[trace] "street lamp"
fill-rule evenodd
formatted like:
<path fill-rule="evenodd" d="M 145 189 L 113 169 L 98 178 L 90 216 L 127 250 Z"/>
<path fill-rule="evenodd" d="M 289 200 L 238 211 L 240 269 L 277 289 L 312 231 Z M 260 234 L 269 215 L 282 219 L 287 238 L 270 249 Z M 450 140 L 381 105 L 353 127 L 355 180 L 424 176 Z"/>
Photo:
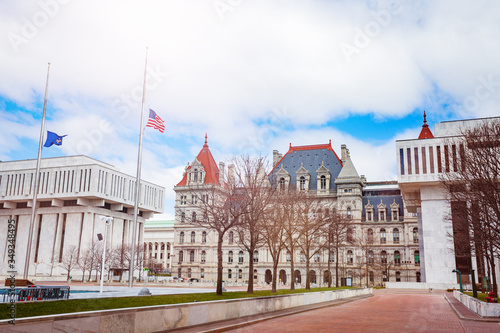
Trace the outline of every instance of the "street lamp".
<path fill-rule="evenodd" d="M 452 271 L 452 272 L 457 273 L 459 277 L 460 291 L 462 294 L 463 292 L 463 287 L 462 283 L 461 272 L 459 270 L 455 269 L 453 270 Z"/>
<path fill-rule="evenodd" d="M 105 222 L 105 229 L 104 242 L 102 260 L 101 271 L 100 292 L 101 294 L 103 291 L 103 286 L 104 270 L 106 251 L 107 230 L 109 224 L 113 221 L 113 217 L 109 217 L 100 215 L 102 216 L 99 216 L 101 220 Z M 103 237 L 101 233 L 97 234 L 98 239 L 100 242 L 103 238 Z"/>

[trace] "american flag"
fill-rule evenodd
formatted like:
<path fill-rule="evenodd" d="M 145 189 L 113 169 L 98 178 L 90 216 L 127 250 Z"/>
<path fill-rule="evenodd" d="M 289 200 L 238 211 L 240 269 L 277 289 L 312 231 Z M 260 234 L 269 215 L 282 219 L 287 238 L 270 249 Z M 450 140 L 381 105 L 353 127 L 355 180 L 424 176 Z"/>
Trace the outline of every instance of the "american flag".
<path fill-rule="evenodd" d="M 151 127 L 157 129 L 162 133 L 163 133 L 165 129 L 164 122 L 151 108 L 149 111 L 149 116 L 148 121 L 146 127 Z"/>

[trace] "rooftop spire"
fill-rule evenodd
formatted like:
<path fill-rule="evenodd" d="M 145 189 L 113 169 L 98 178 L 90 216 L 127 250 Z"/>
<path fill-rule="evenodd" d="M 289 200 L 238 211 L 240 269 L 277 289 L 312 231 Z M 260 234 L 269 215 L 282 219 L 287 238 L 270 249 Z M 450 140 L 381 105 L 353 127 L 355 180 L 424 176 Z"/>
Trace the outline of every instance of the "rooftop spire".
<path fill-rule="evenodd" d="M 207 139 L 207 134 L 206 132 L 205 139 L 204 147 L 207 146 L 208 148 Z"/>
<path fill-rule="evenodd" d="M 422 125 L 422 129 L 418 138 L 419 139 L 421 139 L 434 138 L 434 137 L 427 123 L 425 109 L 424 112 L 424 124 Z"/>

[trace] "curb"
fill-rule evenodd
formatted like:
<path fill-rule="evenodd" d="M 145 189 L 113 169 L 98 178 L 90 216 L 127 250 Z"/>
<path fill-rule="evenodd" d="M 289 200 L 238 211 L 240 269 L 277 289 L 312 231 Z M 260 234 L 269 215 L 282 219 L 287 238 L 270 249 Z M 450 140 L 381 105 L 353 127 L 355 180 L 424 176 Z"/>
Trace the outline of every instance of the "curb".
<path fill-rule="evenodd" d="M 446 294 L 443 294 L 444 297 L 447 301 L 456 314 L 459 318 L 459 319 L 469 321 L 483 322 L 487 322 L 500 323 L 500 319 L 488 318 L 468 318 L 463 316 L 455 307 L 448 298 Z"/>
<path fill-rule="evenodd" d="M 341 305 L 374 296 L 372 293 L 371 295 L 367 295 L 357 296 L 347 299 L 338 300 L 315 306 L 307 306 L 300 309 L 292 310 L 285 313 L 273 314 L 263 318 L 258 318 L 253 320 L 249 320 L 211 329 L 203 330 L 202 327 L 198 326 L 201 330 L 197 332 L 204 333 L 208 333 L 223 332 L 235 329 L 244 327 L 277 318 L 279 318 L 304 312 L 315 310 L 328 307 L 332 307 Z M 184 328 L 187 330 L 192 329 L 196 329 L 196 326 L 192 326 Z M 178 330 L 173 330 L 170 332 L 181 332 L 184 330 L 182 329 Z"/>

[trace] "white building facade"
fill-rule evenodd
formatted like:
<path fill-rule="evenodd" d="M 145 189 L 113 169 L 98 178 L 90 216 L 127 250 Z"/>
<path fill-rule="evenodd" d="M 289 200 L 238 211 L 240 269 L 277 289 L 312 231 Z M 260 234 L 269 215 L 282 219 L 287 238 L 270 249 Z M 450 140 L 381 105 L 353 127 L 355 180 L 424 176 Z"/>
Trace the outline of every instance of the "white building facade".
<path fill-rule="evenodd" d="M 67 273 L 62 266 L 63 259 L 68 251 L 75 249 L 78 257 L 94 242 L 98 242 L 97 234 L 105 235 L 105 222 L 98 217 L 103 216 L 114 218 L 107 231 L 107 248 L 111 249 L 124 245 L 131 245 L 134 205 L 135 178 L 120 172 L 112 166 L 85 156 L 62 157 L 42 159 L 39 177 L 39 187 L 31 250 L 29 276 L 39 279 L 55 279 L 64 277 Z M 33 193 L 36 160 L 0 162 L 0 256 L 3 260 L 0 269 L 0 276 L 7 276 L 8 267 L 7 234 L 9 221 L 13 221 L 16 231 L 15 246 L 15 264 L 18 272 L 23 272 L 25 263 Z M 141 185 L 137 237 L 134 243 L 143 246 L 143 223 L 154 214 L 163 212 L 164 200 L 164 188 L 141 180 Z M 71 275 L 76 279 L 80 274 L 77 267 Z"/>

